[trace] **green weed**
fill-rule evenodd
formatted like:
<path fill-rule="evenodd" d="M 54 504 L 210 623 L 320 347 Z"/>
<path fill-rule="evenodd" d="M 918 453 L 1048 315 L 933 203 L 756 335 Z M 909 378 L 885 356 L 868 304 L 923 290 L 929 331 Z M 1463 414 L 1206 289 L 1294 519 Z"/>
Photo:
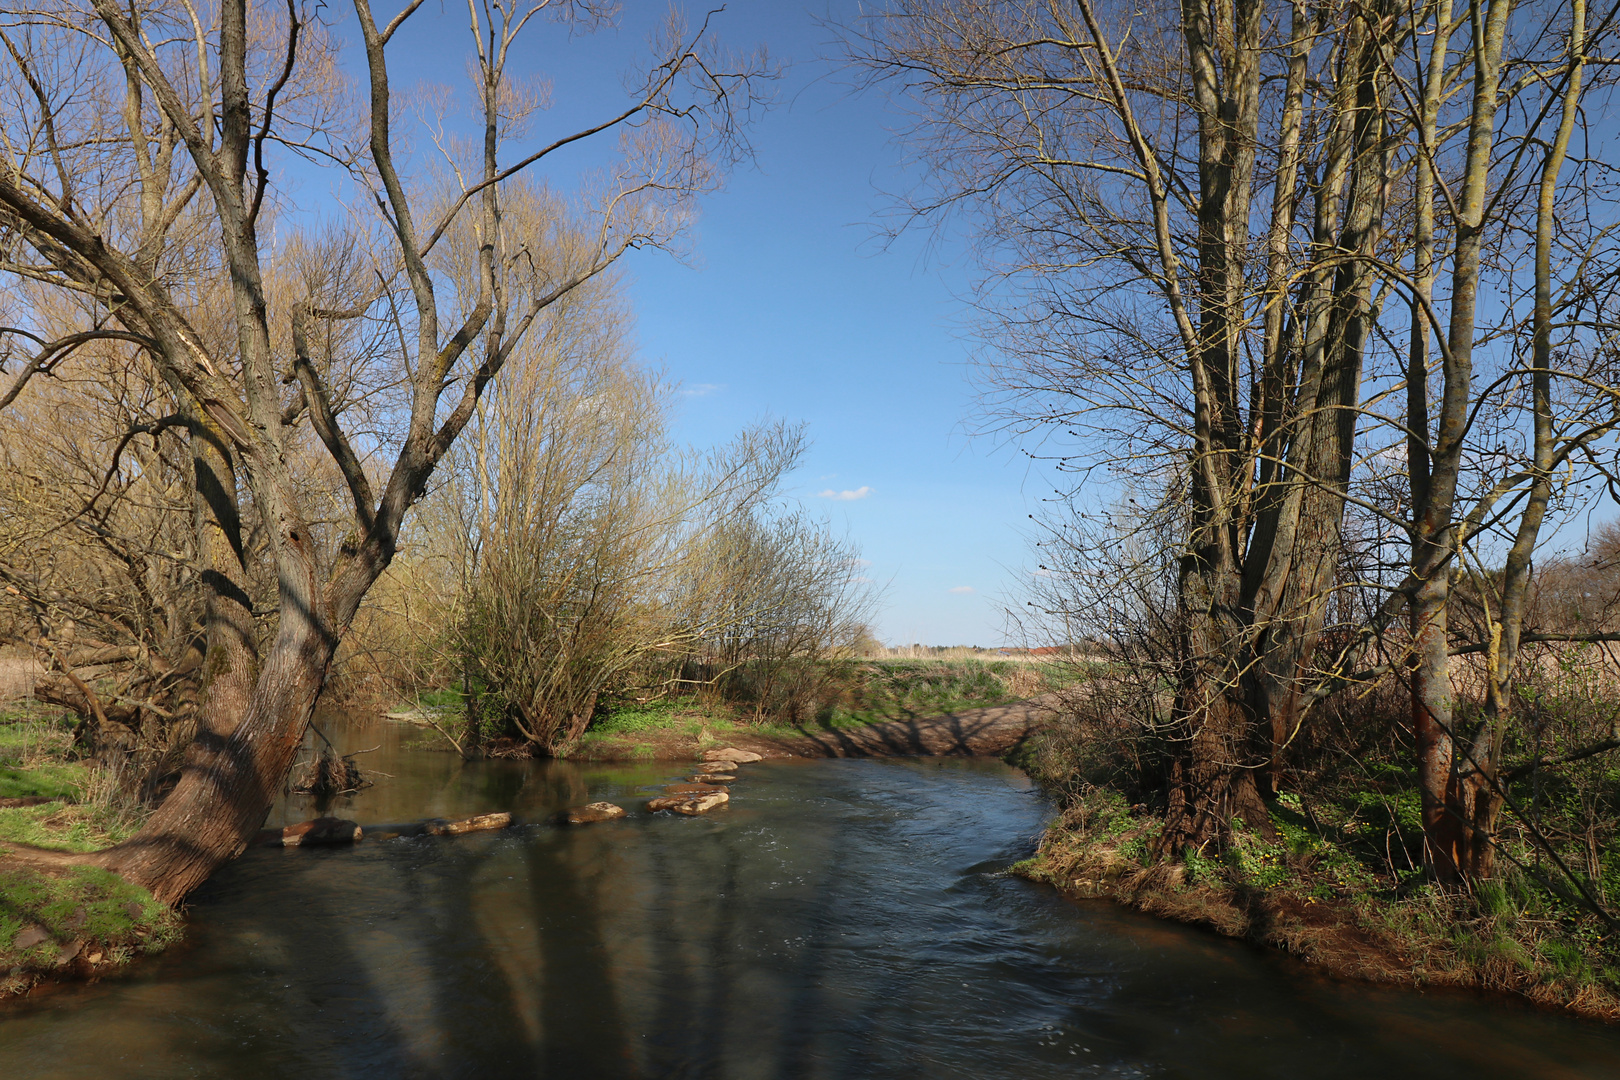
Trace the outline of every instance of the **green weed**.
<path fill-rule="evenodd" d="M 141 888 L 108 871 L 91 867 L 76 867 L 57 873 L 24 867 L 0 872 L 0 972 L 10 972 L 0 983 L 0 992 L 25 990 L 33 978 L 58 965 L 64 944 L 82 942 L 79 954 L 111 967 L 126 962 L 137 953 L 157 953 L 179 938 L 182 924 L 176 914 Z M 20 950 L 16 947 L 22 930 L 35 925 L 46 933 L 45 939 Z"/>

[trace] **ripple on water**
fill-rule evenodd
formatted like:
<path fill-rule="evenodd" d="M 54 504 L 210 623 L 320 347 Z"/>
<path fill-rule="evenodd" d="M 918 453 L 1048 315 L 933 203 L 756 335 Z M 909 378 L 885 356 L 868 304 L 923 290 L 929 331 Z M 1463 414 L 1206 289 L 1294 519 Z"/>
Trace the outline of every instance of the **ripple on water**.
<path fill-rule="evenodd" d="M 461 761 L 449 755 L 402 752 L 386 728 L 374 767 L 394 777 L 333 809 L 366 823 L 509 809 L 530 820 L 601 797 L 632 806 L 630 818 L 583 827 L 522 826 L 497 835 L 391 840 L 344 851 L 256 850 L 225 869 L 193 899 L 190 943 L 123 980 L 75 989 L 0 1012 L 0 1077 L 724 1077 L 728 1078 L 1359 1077 L 1614 1077 L 1620 1032 L 1461 994 L 1426 995 L 1322 981 L 1297 965 L 1187 928 L 1162 924 L 1102 904 L 1074 905 L 1002 871 L 1030 851 L 1048 809 L 1020 773 L 994 762 L 941 759 L 762 763 L 741 772 L 728 809 L 695 819 L 639 813 L 646 789 L 690 771 L 656 763 L 617 766 Z M 356 725 L 339 735 L 356 748 L 380 741 L 377 729 Z M 307 800 L 281 807 L 273 824 L 310 816 Z"/>

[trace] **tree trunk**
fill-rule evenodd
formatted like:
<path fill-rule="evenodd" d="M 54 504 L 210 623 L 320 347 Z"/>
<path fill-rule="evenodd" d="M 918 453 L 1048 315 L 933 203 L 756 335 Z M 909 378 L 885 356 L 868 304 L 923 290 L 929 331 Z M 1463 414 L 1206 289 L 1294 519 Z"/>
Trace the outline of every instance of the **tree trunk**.
<path fill-rule="evenodd" d="M 1503 744 L 1512 709 L 1514 677 L 1531 589 L 1531 564 L 1552 494 L 1556 438 L 1552 402 L 1553 324 L 1554 320 L 1552 264 L 1559 173 L 1564 165 L 1580 106 L 1585 62 L 1585 0 L 1571 0 L 1567 69 L 1558 131 L 1546 150 L 1538 193 L 1534 258 L 1533 363 L 1530 382 L 1533 405 L 1532 477 L 1525 506 L 1503 569 L 1499 610 L 1487 663 L 1488 684 L 1483 723 L 1460 770 L 1460 807 L 1469 826 L 1464 852 L 1464 872 L 1473 877 L 1489 877 L 1494 870 L 1495 836 L 1503 802 L 1499 780 Z"/>
<path fill-rule="evenodd" d="M 1233 568 L 1221 566 L 1207 549 L 1190 553 L 1183 558 L 1180 581 L 1181 657 L 1176 696 L 1166 747 L 1167 822 L 1159 844 L 1161 853 L 1173 856 L 1227 839 L 1234 816 L 1263 833 L 1272 830 L 1269 812 L 1260 794 L 1256 779 L 1265 759 L 1256 755 L 1251 716 L 1242 699 L 1243 682 L 1233 661 L 1241 642 L 1241 628 L 1234 618 L 1240 583 Z"/>
<path fill-rule="evenodd" d="M 1484 9 L 1481 0 L 1472 0 L 1468 8 L 1476 38 L 1466 162 L 1457 190 L 1456 237 L 1451 278 L 1451 308 L 1442 367 L 1443 383 L 1441 408 L 1429 458 L 1415 470 L 1427 476 L 1422 501 L 1415 504 L 1409 609 L 1413 653 L 1410 662 L 1411 705 L 1425 833 L 1425 863 L 1440 880 L 1454 880 L 1468 863 L 1465 847 L 1474 812 L 1459 784 L 1452 692 L 1449 674 L 1448 607 L 1455 552 L 1459 541 L 1456 503 L 1472 404 L 1472 360 L 1494 132 L 1499 102 L 1500 65 L 1511 0 L 1497 0 Z"/>
<path fill-rule="evenodd" d="M 1450 683 L 1447 620 L 1449 585 L 1447 566 L 1443 561 L 1429 580 L 1421 583 L 1409 600 L 1410 624 L 1413 648 L 1409 674 L 1412 726 L 1415 738 L 1422 821 L 1425 840 L 1425 865 L 1442 881 L 1455 881 L 1464 862 L 1463 809 L 1459 796 L 1452 728 L 1454 717 L 1452 688 Z"/>
<path fill-rule="evenodd" d="M 1317 190 L 1315 240 L 1323 250 L 1357 256 L 1339 261 L 1336 270 L 1318 269 L 1307 278 L 1296 341 L 1277 344 L 1300 353 L 1298 386 L 1272 456 L 1285 456 L 1284 468 L 1273 468 L 1246 557 L 1244 609 L 1253 623 L 1248 700 L 1267 745 L 1266 787 L 1276 791 L 1288 747 L 1303 722 L 1304 693 L 1339 574 L 1347 490 L 1353 466 L 1356 423 L 1366 343 L 1372 320 L 1374 273 L 1366 258 L 1379 250 L 1388 195 L 1388 157 L 1383 101 L 1389 74 L 1382 41 L 1361 16 L 1347 30 L 1345 75 L 1335 100 L 1327 172 Z"/>
<path fill-rule="evenodd" d="M 105 852 L 95 862 L 150 890 L 159 901 L 174 904 L 208 878 L 223 863 L 241 852 L 263 822 L 293 762 L 328 671 L 335 647 L 334 637 L 292 629 L 279 635 L 258 676 L 239 723 L 225 738 L 196 740 L 178 785 L 135 837 Z"/>
<path fill-rule="evenodd" d="M 258 635 L 247 585 L 234 457 L 227 438 L 177 383 L 173 384 L 188 417 L 194 478 L 194 526 L 197 534 L 200 581 L 205 595 L 203 636 L 204 652 L 200 665 L 197 741 L 216 745 L 233 731 L 246 712 L 259 672 Z"/>

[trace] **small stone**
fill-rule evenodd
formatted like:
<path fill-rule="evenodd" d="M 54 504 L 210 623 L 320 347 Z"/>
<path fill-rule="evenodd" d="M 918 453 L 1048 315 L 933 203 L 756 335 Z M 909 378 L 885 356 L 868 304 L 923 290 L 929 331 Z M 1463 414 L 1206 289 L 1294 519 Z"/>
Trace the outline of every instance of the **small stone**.
<path fill-rule="evenodd" d="M 763 760 L 763 756 L 757 753 L 736 748 L 722 748 L 706 751 L 701 755 L 703 762 L 718 762 L 727 761 L 737 763 L 751 763 Z"/>
<path fill-rule="evenodd" d="M 13 949 L 17 951 L 24 951 L 49 939 L 51 934 L 40 926 L 31 926 L 18 933 L 13 943 Z"/>
<path fill-rule="evenodd" d="M 727 761 L 709 762 L 697 766 L 697 771 L 705 773 L 730 773 L 735 767 L 736 763 L 728 760 Z"/>
<path fill-rule="evenodd" d="M 564 817 L 567 823 L 576 825 L 605 821 L 627 816 L 627 811 L 618 805 L 608 802 L 596 802 L 567 810 Z"/>
<path fill-rule="evenodd" d="M 90 954 L 87 959 L 90 964 L 96 964 L 101 962 L 104 954 L 98 951 Z"/>
<path fill-rule="evenodd" d="M 58 965 L 67 963 L 74 959 L 79 953 L 83 947 L 83 942 L 76 940 L 62 947 L 56 961 Z"/>
<path fill-rule="evenodd" d="M 722 786 L 699 782 L 694 783 L 681 783 L 667 785 L 665 789 L 668 794 L 673 795 L 681 794 L 687 795 L 711 793 L 726 790 Z"/>
<path fill-rule="evenodd" d="M 692 776 L 687 778 L 687 783 L 727 783 L 735 780 L 737 776 L 714 773 L 709 773 Z"/>

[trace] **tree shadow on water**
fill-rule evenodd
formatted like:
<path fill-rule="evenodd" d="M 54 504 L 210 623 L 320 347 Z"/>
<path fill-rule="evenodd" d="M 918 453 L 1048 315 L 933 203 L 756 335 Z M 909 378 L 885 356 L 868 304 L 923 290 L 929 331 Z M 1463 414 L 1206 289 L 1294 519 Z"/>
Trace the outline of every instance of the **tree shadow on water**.
<path fill-rule="evenodd" d="M 413 881 L 413 893 L 431 892 L 418 907 L 420 935 L 428 944 L 429 982 L 434 1000 L 433 1009 L 443 1050 L 436 1076 L 531 1075 L 539 1062 L 517 995 L 500 961 L 500 947 L 479 930 L 477 896 L 481 888 L 479 871 L 493 856 L 490 842 L 452 843 L 443 845 L 444 858 L 435 864 L 424 891 L 421 882 Z"/>
<path fill-rule="evenodd" d="M 551 833 L 525 845 L 523 851 L 534 908 L 533 917 L 540 954 L 539 1021 L 541 1040 L 535 1056 L 540 1077 L 591 1077 L 606 1080 L 640 1075 L 620 1007 L 601 916 L 607 898 L 597 895 L 596 879 L 587 879 L 563 857 L 567 848 Z"/>
<path fill-rule="evenodd" d="M 218 1061 L 220 1074 L 235 1077 L 307 1075 L 412 1077 L 430 1075 L 395 1017 L 357 938 L 365 931 L 348 900 L 312 882 L 314 866 L 295 874 L 298 903 L 261 911 L 251 923 L 268 949 L 250 957 L 251 968 L 232 974 L 229 992 L 215 999 L 215 1009 L 189 1018 L 193 1032 L 219 1026 L 229 1037 L 192 1043 L 190 1053 Z M 239 1039 L 235 1033 L 245 1027 L 253 1033 L 251 1039 Z M 199 891 L 198 900 L 207 903 L 207 889 Z"/>

